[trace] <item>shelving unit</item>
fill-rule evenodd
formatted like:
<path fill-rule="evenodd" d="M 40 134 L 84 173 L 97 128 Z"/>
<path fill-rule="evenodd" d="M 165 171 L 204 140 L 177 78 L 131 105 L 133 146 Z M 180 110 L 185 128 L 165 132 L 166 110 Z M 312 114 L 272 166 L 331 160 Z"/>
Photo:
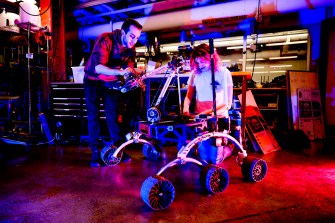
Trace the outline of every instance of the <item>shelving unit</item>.
<path fill-rule="evenodd" d="M 16 133 L 25 134 L 29 136 L 36 135 L 43 133 L 40 128 L 34 124 L 37 123 L 43 125 L 40 116 L 45 111 L 44 100 L 49 93 L 43 94 L 44 91 L 47 91 L 45 85 L 48 86 L 49 80 L 48 64 L 36 62 L 34 59 L 42 57 L 35 44 L 32 37 L 38 32 L 43 31 L 45 27 L 41 27 L 41 24 L 36 25 L 29 20 L 28 17 L 23 18 L 20 13 L 22 3 L 16 4 L 5 2 L 1 11 L 1 22 L 0 33 L 2 37 L 1 41 L 1 72 L 3 80 L 1 84 L 1 93 L 2 97 L 15 98 L 17 102 L 14 103 L 11 109 L 15 115 L 8 114 L 9 121 L 5 128 L 1 127 L 5 132 L 11 133 L 15 129 L 19 129 Z M 48 78 L 45 84 L 44 77 Z M 37 13 L 31 13 L 38 14 L 38 9 L 36 5 Z M 46 68 L 47 76 L 44 72 Z M 33 18 L 39 18 L 37 15 Z M 49 47 L 46 50 L 48 54 Z M 7 113 L 10 113 L 9 108 Z"/>
<path fill-rule="evenodd" d="M 267 123 L 269 127 L 275 130 L 278 129 L 288 129 L 288 125 L 287 104 L 287 92 L 286 88 L 249 88 L 252 92 L 258 107 Z M 241 93 L 241 88 L 234 88 L 234 95 L 237 95 Z"/>

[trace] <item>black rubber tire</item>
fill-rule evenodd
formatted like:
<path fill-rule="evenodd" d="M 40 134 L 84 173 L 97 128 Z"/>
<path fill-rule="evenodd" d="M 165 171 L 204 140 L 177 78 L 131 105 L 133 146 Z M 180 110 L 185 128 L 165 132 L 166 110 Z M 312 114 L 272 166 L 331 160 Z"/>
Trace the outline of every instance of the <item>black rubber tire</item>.
<path fill-rule="evenodd" d="M 160 150 L 158 146 L 154 144 L 153 145 L 152 147 L 150 144 L 145 143 L 142 148 L 142 152 L 147 159 L 152 160 L 158 160 L 161 156 Z"/>
<path fill-rule="evenodd" d="M 108 145 L 110 146 L 105 146 L 102 150 L 100 154 L 101 156 L 102 161 L 108 166 L 112 166 L 116 165 L 121 162 L 121 158 L 124 152 L 120 151 L 117 158 L 113 157 L 113 155 L 117 148 L 112 145 Z"/>
<path fill-rule="evenodd" d="M 213 194 L 217 194 L 223 192 L 227 187 L 229 183 L 229 175 L 227 171 L 225 169 L 215 165 L 210 164 L 203 167 L 202 168 L 200 174 L 200 179 L 201 183 L 206 190 L 210 193 Z"/>
<path fill-rule="evenodd" d="M 246 157 L 248 158 L 245 158 L 241 167 L 242 174 L 247 181 L 257 182 L 262 181 L 265 177 L 267 173 L 268 169 L 267 165 L 265 161 L 261 159 L 250 157 Z"/>
<path fill-rule="evenodd" d="M 173 201 L 174 199 L 175 193 L 175 189 L 171 182 L 164 178 L 165 177 L 157 176 L 150 176 L 143 182 L 140 193 L 142 199 L 148 206 L 154 210 L 162 210 L 168 208 Z"/>

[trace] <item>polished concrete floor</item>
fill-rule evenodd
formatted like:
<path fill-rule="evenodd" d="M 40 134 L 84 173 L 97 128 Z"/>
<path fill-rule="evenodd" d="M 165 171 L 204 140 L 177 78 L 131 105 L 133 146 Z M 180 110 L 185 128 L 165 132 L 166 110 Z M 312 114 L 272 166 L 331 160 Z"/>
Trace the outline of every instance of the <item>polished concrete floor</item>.
<path fill-rule="evenodd" d="M 222 193 L 214 195 L 207 195 L 199 182 L 199 168 L 192 163 L 175 166 L 166 170 L 163 175 L 175 186 L 175 199 L 167 209 L 159 211 L 154 211 L 141 200 L 140 191 L 143 182 L 176 157 L 176 148 L 170 145 L 162 147 L 162 159 L 158 161 L 146 160 L 138 144 L 124 149 L 133 158 L 128 162 L 122 162 L 115 166 L 105 166 L 97 168 L 89 167 L 90 157 L 90 149 L 84 145 L 64 145 L 32 146 L 28 152 L 23 146 L 16 146 L 1 144 L 0 191 L 0 222 L 69 222 L 73 223 L 94 222 L 246 222 L 335 222 L 335 148 L 332 143 L 314 142 L 311 148 L 286 148 L 264 155 L 257 153 L 249 152 L 249 154 L 264 159 L 268 166 L 268 172 L 264 180 L 256 183 L 247 182 L 243 179 L 240 168 L 232 157 L 219 164 L 229 172 L 230 180 L 227 189 Z"/>

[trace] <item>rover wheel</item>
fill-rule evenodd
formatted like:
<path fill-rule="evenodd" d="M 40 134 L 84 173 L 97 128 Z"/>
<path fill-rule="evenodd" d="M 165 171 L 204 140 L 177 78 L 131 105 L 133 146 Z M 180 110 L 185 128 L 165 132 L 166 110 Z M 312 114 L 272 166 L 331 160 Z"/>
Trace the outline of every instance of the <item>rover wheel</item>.
<path fill-rule="evenodd" d="M 107 166 L 112 166 L 117 165 L 121 160 L 121 158 L 123 154 L 122 150 L 118 155 L 117 158 L 113 157 L 113 155 L 117 148 L 111 145 L 107 146 L 105 146 L 102 150 L 100 154 L 103 161 Z"/>
<path fill-rule="evenodd" d="M 175 194 L 175 190 L 174 187 L 171 182 L 164 178 L 160 176 L 150 176 L 143 182 L 140 193 L 142 199 L 148 206 L 154 210 L 162 210 L 169 207 L 172 202 L 173 202 Z"/>
<path fill-rule="evenodd" d="M 157 145 L 153 144 L 155 146 L 151 146 L 150 144 L 145 143 L 142 148 L 142 153 L 143 151 L 144 156 L 150 160 L 157 160 L 159 159 L 161 155 L 159 149 Z"/>
<path fill-rule="evenodd" d="M 210 164 L 208 165 L 203 167 L 200 173 L 200 179 L 202 184 L 207 190 L 209 192 L 213 194 L 217 194 L 222 192 L 227 188 L 229 181 L 229 176 L 227 171 L 223 168 Z"/>
<path fill-rule="evenodd" d="M 148 109 L 147 112 L 147 120 L 152 123 L 157 122 L 159 122 L 161 119 L 161 113 L 156 107 L 152 107 Z"/>
<path fill-rule="evenodd" d="M 268 167 L 265 161 L 261 159 L 249 157 L 248 157 L 246 158 L 245 158 L 241 167 L 242 173 L 242 174 L 246 180 L 256 182 L 263 180 L 267 172 Z"/>

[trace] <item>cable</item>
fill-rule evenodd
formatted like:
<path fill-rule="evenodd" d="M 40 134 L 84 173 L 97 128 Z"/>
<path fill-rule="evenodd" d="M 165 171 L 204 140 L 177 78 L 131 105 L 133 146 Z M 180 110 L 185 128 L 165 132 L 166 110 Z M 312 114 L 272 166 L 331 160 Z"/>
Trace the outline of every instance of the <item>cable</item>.
<path fill-rule="evenodd" d="M 34 144 L 29 144 L 32 146 L 37 146 L 42 145 L 49 144 L 54 141 L 59 139 L 56 138 L 57 133 L 56 133 L 54 138 L 51 140 L 46 142 Z"/>
<path fill-rule="evenodd" d="M 259 29 L 258 24 L 260 16 L 260 6 L 261 0 L 258 0 L 257 12 L 257 16 L 256 20 L 255 29 L 256 34 L 255 45 L 256 46 L 254 58 L 252 70 L 252 78 L 254 74 L 255 65 L 256 63 L 257 53 L 258 37 L 258 35 Z"/>

